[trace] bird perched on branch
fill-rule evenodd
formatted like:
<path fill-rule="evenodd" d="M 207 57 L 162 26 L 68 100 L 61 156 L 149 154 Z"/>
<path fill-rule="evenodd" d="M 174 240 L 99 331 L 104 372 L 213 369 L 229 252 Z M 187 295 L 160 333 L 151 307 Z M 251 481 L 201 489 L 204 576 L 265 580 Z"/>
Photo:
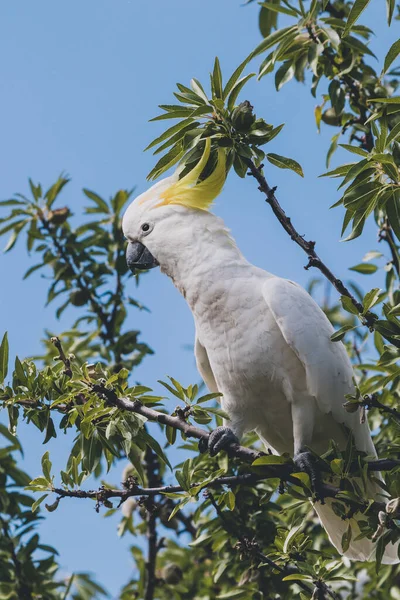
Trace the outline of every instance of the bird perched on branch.
<path fill-rule="evenodd" d="M 343 407 L 345 396 L 354 392 L 352 367 L 343 343 L 330 340 L 333 329 L 324 313 L 304 289 L 294 282 L 283 279 L 250 264 L 241 253 L 222 220 L 208 210 L 223 186 L 226 178 L 225 150 L 219 149 L 215 169 L 204 179 L 200 179 L 210 157 L 210 140 L 206 139 L 203 156 L 196 166 L 179 180 L 179 172 L 162 180 L 132 202 L 123 217 L 123 231 L 128 240 L 127 261 L 131 269 L 148 269 L 158 266 L 168 275 L 185 298 L 193 314 L 196 328 L 195 353 L 198 369 L 211 392 L 220 392 L 223 410 L 229 415 L 229 421 L 210 435 L 208 446 L 212 455 L 250 430 L 255 430 L 265 445 L 275 453 L 290 453 L 299 469 L 315 474 L 310 448 L 318 454 L 325 452 L 332 438 L 343 450 L 351 430 L 356 448 L 372 457 L 377 457 L 367 423 L 360 424 L 359 415 L 346 412 Z M 325 504 L 315 501 L 314 506 L 334 546 L 342 553 L 342 537 L 349 524 L 334 513 L 331 500 L 327 499 Z M 352 517 L 353 536 L 344 556 L 358 560 L 373 560 L 376 544 L 367 538 L 355 540 L 359 532 L 356 519 Z M 388 544 L 383 559 L 384 564 L 398 562 L 397 545 Z M 382 500 L 379 486 L 369 481 L 366 495 Z"/>

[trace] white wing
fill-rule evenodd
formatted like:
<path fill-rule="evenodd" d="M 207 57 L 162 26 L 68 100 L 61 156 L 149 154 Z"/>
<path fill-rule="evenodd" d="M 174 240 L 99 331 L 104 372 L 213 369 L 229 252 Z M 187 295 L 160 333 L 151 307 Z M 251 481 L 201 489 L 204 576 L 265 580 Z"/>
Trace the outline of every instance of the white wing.
<path fill-rule="evenodd" d="M 345 395 L 354 391 L 352 366 L 344 346 L 341 342 L 333 342 L 329 339 L 334 330 L 326 316 L 309 294 L 300 286 L 293 282 L 276 277 L 272 277 L 266 281 L 263 287 L 263 295 L 281 331 L 284 338 L 304 367 L 306 372 L 307 391 L 316 401 L 321 413 L 331 413 L 337 423 L 344 424 L 353 430 L 357 447 L 369 453 L 375 453 L 368 426 L 359 424 L 359 414 L 348 414 L 344 409 Z"/>
<path fill-rule="evenodd" d="M 211 368 L 206 349 L 200 342 L 196 334 L 195 345 L 195 354 L 196 362 L 198 370 L 210 392 L 214 393 L 218 393 L 219 391 Z"/>

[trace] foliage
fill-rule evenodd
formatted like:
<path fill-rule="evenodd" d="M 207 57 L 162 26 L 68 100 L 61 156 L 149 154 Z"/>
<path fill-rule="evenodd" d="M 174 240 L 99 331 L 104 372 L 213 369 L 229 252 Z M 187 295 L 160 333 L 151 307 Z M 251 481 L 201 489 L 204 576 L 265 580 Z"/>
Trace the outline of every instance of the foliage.
<path fill-rule="evenodd" d="M 9 429 L 0 428 L 5 445 L 0 453 L 2 547 L 0 598 L 92 598 L 104 593 L 85 573 L 62 580 L 58 574 L 55 550 L 40 543 L 37 534 L 29 535 L 40 520 L 40 503 L 49 511 L 61 510 L 68 497 L 93 498 L 107 516 L 120 511 L 119 535 L 146 538 L 146 543 L 135 540 L 130 550 L 137 569 L 121 590 L 120 599 L 265 598 L 400 598 L 399 567 L 380 564 L 386 542 L 399 539 L 399 385 L 400 309 L 399 277 L 400 203 L 400 98 L 396 96 L 398 69 L 394 66 L 400 52 L 398 41 L 388 49 L 381 70 L 371 66 L 370 29 L 359 23 L 367 0 L 302 3 L 274 0 L 259 4 L 259 24 L 263 39 L 225 83 L 218 58 L 210 77 L 210 92 L 195 78 L 188 87 L 178 83 L 177 104 L 161 104 L 162 114 L 153 120 L 177 121 L 147 147 L 163 154 L 149 175 L 152 180 L 179 162 L 183 175 L 195 166 L 202 154 L 206 137 L 211 139 L 213 151 L 203 176 L 213 167 L 217 148 L 225 148 L 228 167 L 242 178 L 250 170 L 282 226 L 291 231 L 268 182 L 270 165 L 304 174 L 298 161 L 264 150 L 282 130 L 256 115 L 249 101 L 238 98 L 254 73 L 243 74 L 251 61 L 258 62 L 258 79 L 274 74 L 277 91 L 292 79 L 309 83 L 313 96 L 322 95 L 315 112 L 316 128 L 333 127 L 335 131 L 327 156 L 327 167 L 343 136 L 342 147 L 353 155 L 353 161 L 323 174 L 341 180 L 337 207 L 344 207 L 343 233 L 351 226 L 347 242 L 361 235 L 367 218 L 375 219 L 381 244 L 390 252 L 389 260 L 381 252 L 369 252 L 352 270 L 365 275 L 382 272 L 382 287 L 363 292 L 350 281 L 344 286 L 313 253 L 307 268 L 316 266 L 342 294 L 338 302 L 323 297 L 322 306 L 337 329 L 331 343 L 344 342 L 354 365 L 357 393 L 343 400 L 345 409 L 369 418 L 379 456 L 385 459 L 382 500 L 392 498 L 387 506 L 367 498 L 368 464 L 350 442 L 343 452 L 333 444 L 318 461 L 331 484 L 335 512 L 350 523 L 342 542 L 344 550 L 352 537 L 352 517 L 358 511 L 362 535 L 377 538 L 377 563 L 348 563 L 339 556 L 320 527 L 308 500 L 313 494 L 307 474 L 296 473 L 291 458 L 259 454 L 256 437 L 249 434 L 242 444 L 258 449 L 241 448 L 213 457 L 200 453 L 194 438 L 202 439 L 223 417 L 214 393 L 201 395 L 198 384 L 185 388 L 173 378 L 163 384 L 169 397 L 180 404 L 171 412 L 169 399 L 154 395 L 148 386 L 130 384 L 129 374 L 151 350 L 139 337 L 139 331 L 124 329 L 128 306 L 144 309 L 125 289 L 129 276 L 125 262 L 125 244 L 121 231 L 121 214 L 132 193 L 121 190 L 108 202 L 90 190 L 82 190 L 91 203 L 84 211 L 95 220 L 82 219 L 75 229 L 69 207 L 56 205 L 69 180 L 63 176 L 43 194 L 41 186 L 30 183 L 32 199 L 19 195 L 3 202 L 0 235 L 11 233 L 5 250 L 10 251 L 23 236 L 29 252 L 41 258 L 24 276 L 42 268 L 51 279 L 46 302 L 62 301 L 56 312 L 58 318 L 78 308 L 73 326 L 56 337 L 48 332 L 43 356 L 10 362 L 7 335 L 0 346 L 0 400 L 9 417 Z M 42 472 L 32 480 L 16 467 L 15 453 L 21 451 L 17 426 L 21 418 L 42 431 L 44 444 L 61 431 L 73 430 L 75 437 L 66 466 L 60 473 L 54 473 L 48 451 L 42 458 Z M 109 468 L 129 459 L 122 489 L 113 489 L 106 481 Z M 83 484 L 88 477 L 102 479 L 98 491 L 88 491 Z M 321 278 L 310 281 L 310 291 L 320 298 Z M 394 0 L 387 0 L 388 23 L 396 18 Z M 185 452 L 184 462 L 170 466 L 177 455 L 172 446 Z M 298 241 L 294 239 L 307 253 L 311 243 Z M 25 486 L 29 493 L 38 493 L 36 501 L 22 491 Z"/>

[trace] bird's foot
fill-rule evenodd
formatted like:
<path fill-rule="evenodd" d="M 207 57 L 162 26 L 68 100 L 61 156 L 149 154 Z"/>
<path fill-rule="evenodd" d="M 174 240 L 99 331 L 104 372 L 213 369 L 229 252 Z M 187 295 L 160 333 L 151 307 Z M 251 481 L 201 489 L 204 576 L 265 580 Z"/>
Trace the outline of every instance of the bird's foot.
<path fill-rule="evenodd" d="M 314 492 L 316 499 L 323 502 L 324 495 L 323 492 L 322 479 L 321 474 L 317 466 L 315 457 L 312 452 L 307 450 L 303 450 L 295 454 L 293 461 L 295 466 L 299 471 L 304 472 L 309 475 L 311 484 L 312 491 Z"/>
<path fill-rule="evenodd" d="M 225 449 L 233 443 L 239 443 L 239 440 L 230 428 L 225 426 L 220 426 L 213 430 L 210 434 L 208 438 L 201 438 L 198 445 L 200 453 L 204 453 L 208 450 L 210 455 L 212 457 L 217 455 L 221 450 Z"/>

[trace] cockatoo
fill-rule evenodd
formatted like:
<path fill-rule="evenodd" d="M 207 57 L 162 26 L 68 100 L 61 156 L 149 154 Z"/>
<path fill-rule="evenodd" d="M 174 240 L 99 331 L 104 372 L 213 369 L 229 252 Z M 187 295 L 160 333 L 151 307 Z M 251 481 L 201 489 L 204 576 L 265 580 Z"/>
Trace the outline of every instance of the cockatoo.
<path fill-rule="evenodd" d="M 195 356 L 198 369 L 210 391 L 221 393 L 222 408 L 229 416 L 228 427 L 217 428 L 209 438 L 209 449 L 212 454 L 247 431 L 255 430 L 267 448 L 274 453 L 289 453 L 302 468 L 309 465 L 309 448 L 320 454 L 326 451 L 331 438 L 343 449 L 351 430 L 357 449 L 372 457 L 377 456 L 367 423 L 360 424 L 359 415 L 347 413 L 343 407 L 346 395 L 354 392 L 352 367 L 343 343 L 330 340 L 334 330 L 324 313 L 306 291 L 297 284 L 274 275 L 249 263 L 243 256 L 222 220 L 209 211 L 210 205 L 222 189 L 226 178 L 225 152 L 219 148 L 216 168 L 206 179 L 198 180 L 210 156 L 210 142 L 208 138 L 202 157 L 194 169 L 179 179 L 179 172 L 160 181 L 132 202 L 123 217 L 123 232 L 128 241 L 127 262 L 131 269 L 149 269 L 158 266 L 167 274 L 187 301 L 195 321 Z M 350 521 L 343 521 L 332 511 L 330 498 L 325 503 L 315 502 L 314 506 L 333 545 L 342 553 L 342 537 Z M 366 538 L 354 542 L 360 529 L 352 518 L 353 537 L 345 556 L 355 560 L 373 560 L 376 544 Z M 388 544 L 382 563 L 398 563 L 397 545 Z M 369 493 L 382 500 L 378 487 L 371 482 Z"/>

